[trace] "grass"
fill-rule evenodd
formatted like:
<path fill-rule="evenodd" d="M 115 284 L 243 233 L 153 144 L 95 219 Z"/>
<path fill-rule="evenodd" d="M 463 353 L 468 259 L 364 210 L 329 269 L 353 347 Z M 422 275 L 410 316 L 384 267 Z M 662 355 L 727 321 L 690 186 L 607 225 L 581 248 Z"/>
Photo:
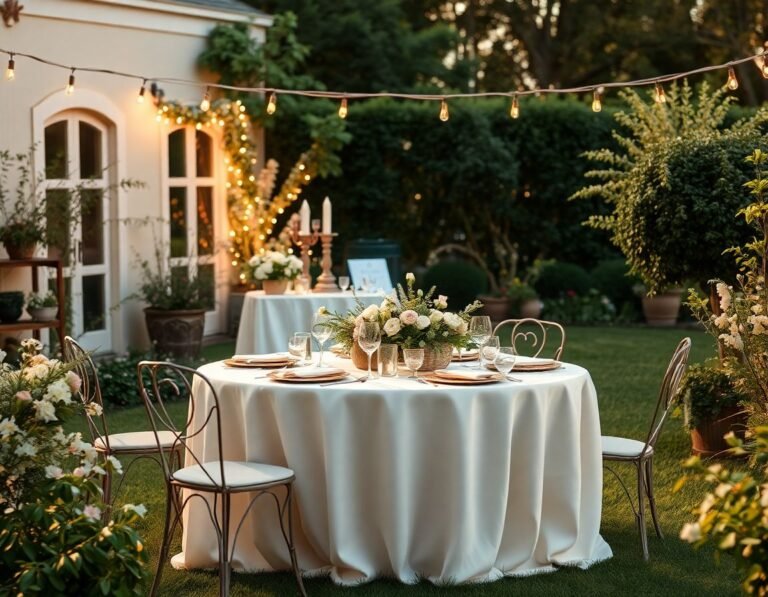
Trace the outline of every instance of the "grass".
<path fill-rule="evenodd" d="M 474 586 L 435 587 L 426 582 L 412 587 L 384 579 L 352 589 L 338 588 L 328 579 L 306 580 L 309 595 L 358 595 L 387 597 L 423 595 L 472 596 L 498 596 L 516 593 L 533 596 L 586 595 L 738 595 L 738 577 L 732 561 L 726 558 L 716 565 L 712 550 L 695 551 L 677 538 L 682 523 L 693 519 L 689 511 L 703 498 L 702 485 L 689 484 L 676 494 L 671 489 L 681 473 L 680 463 L 690 454 L 690 439 L 677 418 L 669 421 L 659 442 L 655 471 L 657 500 L 665 540 L 658 540 L 649 525 L 650 562 L 642 560 L 633 514 L 617 482 L 608 474 L 605 478 L 602 525 L 601 532 L 614 551 L 614 558 L 587 570 L 562 570 L 555 573 Z M 674 347 L 685 334 L 693 339 L 691 362 L 701 361 L 715 354 L 712 341 L 702 332 L 637 328 L 570 328 L 565 355 L 566 360 L 584 366 L 590 371 L 598 393 L 603 434 L 644 439 L 661 378 Z M 145 504 L 150 510 L 140 530 L 151 555 L 153 571 L 159 546 L 162 521 L 163 486 L 157 469 L 148 464 L 137 463 L 128 476 L 121 500 Z M 161 594 L 193 596 L 216 595 L 218 590 L 217 574 L 205 572 L 175 571 L 169 565 L 164 568 Z M 295 594 L 294 580 L 286 573 L 255 575 L 233 574 L 232 595 L 281 596 Z M 147 428 L 145 414 L 140 407 L 110 412 L 111 432 Z M 232 354 L 233 343 L 207 347 L 205 356 L 212 360 Z M 176 403 L 173 407 L 178 414 L 184 413 L 185 405 Z M 626 479 L 632 487 L 633 471 L 628 466 Z M 176 537 L 175 551 L 179 551 L 180 538 Z"/>

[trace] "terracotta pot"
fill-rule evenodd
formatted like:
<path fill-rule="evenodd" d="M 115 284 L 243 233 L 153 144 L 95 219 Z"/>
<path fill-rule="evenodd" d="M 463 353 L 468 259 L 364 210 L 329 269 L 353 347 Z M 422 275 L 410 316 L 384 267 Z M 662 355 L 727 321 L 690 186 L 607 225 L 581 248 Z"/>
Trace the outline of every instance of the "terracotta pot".
<path fill-rule="evenodd" d="M 501 321 L 507 318 L 510 310 L 510 299 L 507 297 L 497 297 L 486 295 L 482 295 L 477 297 L 483 304 L 482 313 L 490 317 L 492 321 L 497 322 Z"/>
<path fill-rule="evenodd" d="M 536 319 L 540 318 L 543 307 L 543 303 L 537 298 L 535 299 L 530 299 L 522 303 L 520 307 L 520 318 L 531 318 Z"/>
<path fill-rule="evenodd" d="M 145 308 L 145 319 L 150 339 L 156 352 L 161 355 L 170 355 L 176 357 L 195 357 L 199 356 L 204 331 L 205 309 L 175 310 L 168 310 Z"/>
<path fill-rule="evenodd" d="M 268 295 L 272 295 L 285 294 L 286 290 L 287 290 L 289 281 L 287 280 L 263 280 L 262 285 L 264 292 Z"/>
<path fill-rule="evenodd" d="M 15 259 L 19 260 L 24 259 L 30 259 L 34 257 L 36 251 L 37 245 L 36 243 L 18 245 L 13 243 L 5 242 L 3 243 L 10 259 Z"/>
<path fill-rule="evenodd" d="M 747 420 L 747 414 L 741 407 L 726 407 L 721 409 L 719 417 L 715 420 L 703 422 L 691 431 L 692 449 L 693 453 L 704 457 L 735 458 L 728 451 L 730 447 L 723 438 L 728 433 L 733 431 L 737 437 L 744 438 Z"/>
<path fill-rule="evenodd" d="M 675 325 L 678 317 L 681 304 L 682 289 L 675 289 L 652 296 L 643 295 L 642 301 L 643 312 L 648 325 L 656 327 L 670 327 Z"/>

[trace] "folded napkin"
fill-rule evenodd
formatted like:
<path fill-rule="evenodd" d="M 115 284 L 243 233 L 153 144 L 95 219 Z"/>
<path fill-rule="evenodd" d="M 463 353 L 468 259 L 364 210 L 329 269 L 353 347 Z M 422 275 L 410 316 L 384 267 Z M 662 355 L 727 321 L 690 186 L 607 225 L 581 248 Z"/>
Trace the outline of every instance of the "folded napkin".
<path fill-rule="evenodd" d="M 286 352 L 278 352 L 276 353 L 272 353 L 248 355 L 233 355 L 232 360 L 236 362 L 249 363 L 273 363 L 284 362 L 290 360 L 296 360 L 295 357 Z"/>
<path fill-rule="evenodd" d="M 342 369 L 338 368 L 326 367 L 308 366 L 299 368 L 282 371 L 279 375 L 284 378 L 312 378 L 321 377 L 323 378 L 347 373 Z"/>
<path fill-rule="evenodd" d="M 481 380 L 498 378 L 498 373 L 481 370 L 465 370 L 443 369 L 438 369 L 433 372 L 435 376 L 446 379 L 471 380 Z"/>
<path fill-rule="evenodd" d="M 529 366 L 535 366 L 548 365 L 556 362 L 552 359 L 548 358 L 544 358 L 521 356 L 517 356 L 515 360 L 515 368 L 523 368 Z"/>

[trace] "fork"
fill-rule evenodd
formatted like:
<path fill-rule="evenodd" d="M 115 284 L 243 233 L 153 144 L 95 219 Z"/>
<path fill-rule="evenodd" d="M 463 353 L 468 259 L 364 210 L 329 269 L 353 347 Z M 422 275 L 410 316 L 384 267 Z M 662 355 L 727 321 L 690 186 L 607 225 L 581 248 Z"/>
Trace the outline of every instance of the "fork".
<path fill-rule="evenodd" d="M 354 378 L 350 380 L 344 380 L 336 381 L 320 384 L 321 387 L 326 387 L 326 386 L 346 384 L 353 383 L 363 383 L 369 379 L 367 375 L 360 378 Z"/>

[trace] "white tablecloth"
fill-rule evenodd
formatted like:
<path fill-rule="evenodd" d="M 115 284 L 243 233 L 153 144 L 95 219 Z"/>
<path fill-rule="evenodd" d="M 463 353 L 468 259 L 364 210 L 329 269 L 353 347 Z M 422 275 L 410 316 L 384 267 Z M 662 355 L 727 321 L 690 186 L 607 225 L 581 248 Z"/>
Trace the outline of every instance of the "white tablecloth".
<path fill-rule="evenodd" d="M 295 470 L 298 521 L 294 527 L 300 565 L 307 573 L 330 574 L 338 584 L 354 584 L 386 575 L 411 584 L 425 577 L 436 583 L 479 582 L 554 570 L 557 564 L 583 567 L 611 557 L 611 549 L 600 536 L 602 473 L 599 417 L 595 390 L 587 370 L 570 364 L 555 372 L 518 374 L 525 382 L 476 386 L 432 387 L 399 377 L 335 386 L 279 384 L 256 377 L 264 372 L 228 369 L 216 362 L 200 369 L 212 382 L 219 396 L 225 434 L 223 439 L 225 458 L 281 464 Z M 272 504 L 259 499 L 241 532 L 233 562 L 235 568 L 253 571 L 291 568 Z M 213 567 L 217 560 L 216 540 L 204 505 L 193 499 L 185 513 L 183 552 L 173 559 L 176 567 Z M 217 448 L 214 431 L 193 439 L 194 449 L 213 461 Z M 238 520 L 248 500 L 244 495 L 233 501 L 233 520 Z M 334 356 L 333 365 L 352 364 Z M 211 404 L 205 392 L 199 397 Z"/>
<path fill-rule="evenodd" d="M 296 332 L 309 332 L 313 315 L 322 305 L 334 312 L 343 313 L 355 306 L 355 298 L 351 291 L 346 293 L 321 293 L 301 295 L 288 294 L 280 295 L 267 295 L 262 291 L 249 291 L 244 297 L 237 337 L 236 352 L 242 354 L 256 354 L 283 351 L 287 350 L 288 338 Z M 365 293 L 357 293 L 357 298 L 365 305 L 380 303 L 383 298 L 381 294 Z"/>

